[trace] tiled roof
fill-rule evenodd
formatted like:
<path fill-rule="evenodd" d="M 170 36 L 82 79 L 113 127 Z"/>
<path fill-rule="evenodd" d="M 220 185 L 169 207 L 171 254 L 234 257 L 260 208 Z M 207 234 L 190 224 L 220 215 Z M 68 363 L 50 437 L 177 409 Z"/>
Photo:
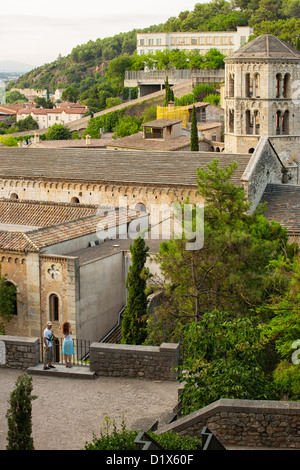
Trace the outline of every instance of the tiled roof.
<path fill-rule="evenodd" d="M 269 221 L 272 220 L 276 221 L 287 228 L 289 232 L 300 233 L 300 186 L 296 186 L 284 184 L 268 184 L 262 196 L 261 202 L 267 202 L 267 209 L 265 216 Z"/>
<path fill-rule="evenodd" d="M 126 137 L 113 140 L 109 143 L 105 144 L 111 148 L 120 148 L 138 150 L 170 151 L 175 151 L 183 149 L 190 146 L 190 135 L 183 135 L 164 140 L 160 139 L 152 138 L 144 138 L 141 132 Z"/>
<path fill-rule="evenodd" d="M 38 252 L 40 249 L 74 239 L 89 235 L 108 228 L 117 226 L 128 222 L 136 218 L 136 212 L 117 211 L 109 215 L 94 215 L 59 224 L 46 227 L 26 232 L 16 232 L 0 231 L 0 249 L 4 250 L 19 251 L 29 251 Z"/>
<path fill-rule="evenodd" d="M 10 148 L 6 147 L 0 149 L 0 177 L 7 178 L 24 178 L 57 181 L 61 180 L 66 181 L 111 182 L 151 185 L 188 186 L 197 186 L 197 168 L 204 168 L 215 159 L 219 160 L 220 167 L 224 167 L 235 161 L 239 164 L 232 181 L 239 184 L 244 171 L 251 157 L 251 154 L 236 154 L 181 151 L 172 152 L 166 151 L 140 151 L 89 149 L 64 149 Z"/>
<path fill-rule="evenodd" d="M 287 43 L 280 39 L 275 36 L 269 34 L 265 34 L 257 37 L 234 52 L 224 59 L 226 63 L 227 62 L 231 62 L 238 59 L 248 59 L 252 60 L 254 59 L 275 60 L 273 59 L 282 60 L 300 60 L 300 52 L 296 50 L 291 46 Z"/>
<path fill-rule="evenodd" d="M 66 203 L 58 203 L 30 201 L 0 200 L 0 224 L 7 224 L 35 226 L 43 227 L 60 223 L 96 214 L 97 209 L 97 205 L 82 205 Z"/>

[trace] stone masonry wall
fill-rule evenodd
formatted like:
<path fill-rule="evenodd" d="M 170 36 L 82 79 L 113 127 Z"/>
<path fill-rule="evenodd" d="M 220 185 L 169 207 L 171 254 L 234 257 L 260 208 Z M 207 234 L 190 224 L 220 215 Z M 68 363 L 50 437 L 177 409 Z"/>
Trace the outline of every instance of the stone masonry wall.
<path fill-rule="evenodd" d="M 179 359 L 179 345 L 163 343 L 160 347 L 111 344 L 97 343 L 91 343 L 90 350 L 90 370 L 95 371 L 97 375 L 101 376 L 124 377 L 141 378 L 155 380 L 176 380 L 176 374 L 173 369 L 178 365 Z"/>
<path fill-rule="evenodd" d="M 225 447 L 235 446 L 257 448 L 300 449 L 300 402 L 292 402 L 270 401 L 221 399 L 164 427 L 159 429 L 159 433 L 172 431 L 184 436 L 201 437 L 201 433 L 203 426 L 207 426 L 209 429 Z"/>
<path fill-rule="evenodd" d="M 0 335 L 0 367 L 4 367 L 18 369 L 26 369 L 29 367 L 36 366 L 39 362 L 39 339 L 35 338 L 20 337 L 4 335 Z"/>

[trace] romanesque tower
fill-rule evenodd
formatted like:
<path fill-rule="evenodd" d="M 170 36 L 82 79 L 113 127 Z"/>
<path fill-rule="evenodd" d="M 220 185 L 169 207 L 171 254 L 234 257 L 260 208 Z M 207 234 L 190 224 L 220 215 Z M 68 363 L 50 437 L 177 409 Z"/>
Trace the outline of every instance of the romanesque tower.
<path fill-rule="evenodd" d="M 300 53 L 288 44 L 272 35 L 263 35 L 256 38 L 229 56 L 225 60 L 225 151 L 235 153 L 253 153 L 261 135 L 262 136 L 291 135 L 291 136 L 300 135 Z"/>

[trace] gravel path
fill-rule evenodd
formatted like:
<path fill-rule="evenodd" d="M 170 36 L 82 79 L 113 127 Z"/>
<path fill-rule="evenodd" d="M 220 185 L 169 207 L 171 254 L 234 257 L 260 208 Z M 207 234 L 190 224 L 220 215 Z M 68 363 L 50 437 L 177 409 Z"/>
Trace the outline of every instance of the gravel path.
<path fill-rule="evenodd" d="M 118 427 L 124 417 L 127 428 L 142 428 L 144 424 L 151 424 L 165 414 L 172 413 L 173 409 L 177 402 L 179 383 L 170 381 L 149 381 L 137 379 L 109 378 L 97 378 L 93 380 L 65 378 L 61 377 L 33 376 L 33 394 L 38 397 L 33 403 L 32 417 L 34 446 L 36 450 L 82 450 L 86 441 L 91 443 L 94 432 L 98 437 L 106 415 L 115 420 Z M 9 400 L 17 379 L 24 372 L 17 370 L 0 368 L 0 450 L 6 450 L 7 422 L 6 413 L 9 407 Z"/>

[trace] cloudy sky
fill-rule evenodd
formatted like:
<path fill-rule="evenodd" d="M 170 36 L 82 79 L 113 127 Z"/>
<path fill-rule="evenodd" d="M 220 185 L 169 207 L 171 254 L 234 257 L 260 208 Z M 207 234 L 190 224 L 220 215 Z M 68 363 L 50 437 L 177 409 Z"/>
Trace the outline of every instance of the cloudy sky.
<path fill-rule="evenodd" d="M 149 2 L 138 0 L 53 0 L 49 3 L 44 0 L 13 0 L 15 1 L 1 1 L 0 32 L 0 61 L 11 60 L 22 62 L 34 66 L 38 66 L 56 59 L 59 54 L 66 55 L 76 46 L 98 38 L 109 37 L 122 32 L 126 32 L 136 28 L 141 28 L 164 22 L 171 16 L 177 16 L 181 11 L 194 9 L 194 5 L 208 0 L 174 0 L 170 2 L 163 0 L 153 0 Z"/>

